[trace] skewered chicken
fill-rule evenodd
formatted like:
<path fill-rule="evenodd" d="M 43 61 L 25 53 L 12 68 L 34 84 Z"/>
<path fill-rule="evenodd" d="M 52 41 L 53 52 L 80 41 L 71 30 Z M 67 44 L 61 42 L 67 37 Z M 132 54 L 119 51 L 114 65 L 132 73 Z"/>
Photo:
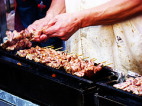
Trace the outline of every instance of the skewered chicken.
<path fill-rule="evenodd" d="M 70 73 L 77 76 L 81 77 L 85 76 L 89 76 L 89 77 L 93 75 L 97 72 L 101 70 L 102 68 L 102 64 L 98 64 L 97 66 L 94 66 L 94 61 L 92 60 L 85 60 L 80 57 L 76 55 L 67 54 L 66 52 L 62 51 L 57 51 L 53 49 L 49 48 L 42 48 L 38 46 L 34 47 L 32 47 L 29 49 L 21 50 L 17 51 L 17 55 L 19 55 L 21 57 L 25 57 L 30 60 L 34 60 L 35 62 L 39 62 L 46 65 L 57 69 L 60 68 L 64 68 L 67 73 Z"/>
<path fill-rule="evenodd" d="M 26 29 L 24 30 L 20 31 L 22 32 L 17 32 L 16 30 L 12 31 L 14 32 L 8 31 L 6 33 L 8 40 L 0 45 L 1 47 L 2 45 L 2 48 L 9 50 L 22 49 L 27 47 L 31 47 L 32 46 L 31 39 L 32 41 L 32 36 L 35 34 L 30 32 Z"/>
<path fill-rule="evenodd" d="M 131 92 L 138 95 L 142 96 L 142 77 L 138 77 L 134 78 L 130 77 L 131 78 L 126 79 L 126 81 L 122 83 L 116 84 L 113 85 L 113 87 L 124 90 L 124 91 Z"/>

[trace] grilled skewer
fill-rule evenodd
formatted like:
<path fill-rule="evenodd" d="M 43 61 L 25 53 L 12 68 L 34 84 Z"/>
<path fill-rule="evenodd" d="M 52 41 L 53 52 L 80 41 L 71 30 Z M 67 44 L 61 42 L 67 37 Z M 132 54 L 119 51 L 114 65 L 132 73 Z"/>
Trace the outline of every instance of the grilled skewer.
<path fill-rule="evenodd" d="M 19 49 L 27 47 L 31 47 L 32 45 L 31 41 L 32 41 L 34 36 L 36 36 L 36 32 L 32 31 L 34 32 L 30 32 L 26 29 L 24 30 L 20 31 L 22 32 L 17 32 L 16 30 L 12 31 L 14 32 L 8 31 L 6 33 L 8 40 L 0 45 L 1 47 L 7 50 L 12 50 Z"/>

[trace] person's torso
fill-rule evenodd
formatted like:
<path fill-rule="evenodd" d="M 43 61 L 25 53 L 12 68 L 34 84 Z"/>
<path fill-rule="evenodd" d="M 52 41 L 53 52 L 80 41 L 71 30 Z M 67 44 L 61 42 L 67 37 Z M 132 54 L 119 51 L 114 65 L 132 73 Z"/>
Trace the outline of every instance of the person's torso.
<path fill-rule="evenodd" d="M 86 57 L 95 58 L 97 59 L 96 62 L 101 62 L 106 61 L 106 63 L 113 63 L 109 66 L 111 66 L 116 69 L 123 70 L 126 72 L 129 70 L 137 72 L 142 74 L 142 65 L 141 67 L 142 59 L 142 47 L 141 49 L 142 41 L 142 15 L 134 18 L 130 20 L 112 25 L 102 25 L 86 27 L 79 30 L 66 42 L 66 44 L 68 51 L 73 52 L 79 54 L 83 54 L 85 58 Z M 66 0 L 67 13 L 68 12 L 70 12 L 81 11 L 81 10 L 100 5 L 103 3 L 110 1 L 108 0 L 78 0 L 74 1 Z M 74 8 L 71 7 L 75 6 L 74 7 Z"/>

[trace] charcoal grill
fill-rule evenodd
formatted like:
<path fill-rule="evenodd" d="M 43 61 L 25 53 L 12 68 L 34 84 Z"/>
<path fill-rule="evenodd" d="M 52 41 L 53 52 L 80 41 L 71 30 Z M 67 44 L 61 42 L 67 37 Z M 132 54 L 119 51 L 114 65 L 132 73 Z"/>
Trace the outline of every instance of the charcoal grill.
<path fill-rule="evenodd" d="M 120 90 L 117 89 L 111 86 L 115 83 L 109 83 L 110 81 L 115 80 L 118 78 L 111 72 L 113 72 L 111 68 L 105 66 L 101 71 L 96 73 L 93 77 L 90 78 L 86 77 L 78 77 L 65 72 L 65 70 L 57 69 L 43 65 L 43 64 L 32 61 L 15 55 L 17 51 L 7 51 L 1 48 L 0 49 L 0 63 L 4 68 L 5 69 L 0 71 L 0 89 L 6 90 L 7 91 L 13 94 L 28 100 L 40 105 L 61 106 L 106 106 L 106 104 L 118 106 L 129 105 L 141 105 L 142 103 L 142 97 Z M 21 62 L 21 65 L 16 64 Z"/>
<path fill-rule="evenodd" d="M 0 49 L 0 63 L 4 68 L 5 69 L 0 71 L 0 88 L 18 96 L 31 101 L 38 104 L 42 105 L 65 106 L 93 106 L 94 102 L 93 98 L 96 87 L 95 82 L 99 80 L 101 80 L 101 78 L 106 77 L 111 74 L 110 68 L 105 67 L 99 72 L 91 78 L 81 78 L 70 74 L 65 72 L 64 70 L 60 70 L 49 67 L 42 64 L 33 62 L 33 61 L 22 58 L 15 55 L 16 51 L 6 51 L 1 48 Z M 21 65 L 16 64 L 21 62 Z M 53 74 L 55 75 L 53 78 Z"/>
<path fill-rule="evenodd" d="M 94 100 L 95 100 L 97 104 L 100 104 L 100 106 L 107 106 L 112 104 L 116 106 L 142 106 L 142 97 L 135 94 L 130 93 L 132 92 L 127 92 L 120 89 L 117 89 L 112 86 L 117 83 L 119 83 L 115 81 L 116 79 L 114 78 L 110 80 L 103 80 L 96 83 L 98 91 L 97 89 L 97 94 L 96 92 L 94 96 Z"/>

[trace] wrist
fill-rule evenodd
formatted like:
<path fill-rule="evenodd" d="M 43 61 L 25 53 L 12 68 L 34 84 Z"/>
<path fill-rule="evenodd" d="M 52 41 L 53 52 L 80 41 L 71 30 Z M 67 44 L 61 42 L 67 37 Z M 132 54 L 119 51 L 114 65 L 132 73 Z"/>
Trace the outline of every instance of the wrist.
<path fill-rule="evenodd" d="M 70 15 L 75 17 L 74 18 L 74 19 L 76 23 L 77 23 L 79 28 L 81 28 L 85 27 L 84 24 L 84 16 L 81 12 L 77 12 Z"/>
<path fill-rule="evenodd" d="M 45 14 L 47 15 L 43 18 L 51 19 L 55 16 L 52 14 Z"/>
<path fill-rule="evenodd" d="M 88 12 L 84 11 L 80 11 L 80 14 L 79 12 L 77 17 L 79 18 L 80 28 L 86 27 L 91 25 L 92 23 L 91 17 L 89 17 Z"/>

